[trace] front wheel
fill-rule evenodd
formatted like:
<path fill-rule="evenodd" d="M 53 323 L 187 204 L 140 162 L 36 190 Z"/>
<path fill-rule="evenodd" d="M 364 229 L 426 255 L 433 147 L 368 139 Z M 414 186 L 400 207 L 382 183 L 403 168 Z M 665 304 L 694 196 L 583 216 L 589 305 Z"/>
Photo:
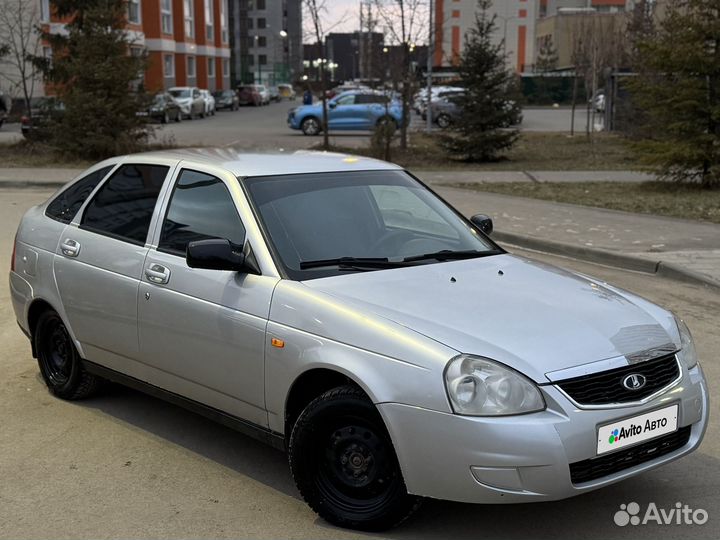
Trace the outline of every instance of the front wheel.
<path fill-rule="evenodd" d="M 43 378 L 50 391 L 58 397 L 68 400 L 76 400 L 90 396 L 96 391 L 100 383 L 100 379 L 86 371 L 82 365 L 80 356 L 61 318 L 53 311 L 46 311 L 40 317 L 35 328 L 34 337 L 40 371 Z"/>
<path fill-rule="evenodd" d="M 447 129 L 450 125 L 451 121 L 450 117 L 446 114 L 440 114 L 437 118 L 437 123 L 439 127 L 443 129 Z"/>
<path fill-rule="evenodd" d="M 314 136 L 320 134 L 320 125 L 318 120 L 313 117 L 304 119 L 301 125 L 301 129 L 304 134 L 308 136 Z"/>
<path fill-rule="evenodd" d="M 329 390 L 311 402 L 301 414 L 292 430 L 289 447 L 289 459 L 292 475 L 303 498 L 316 513 L 329 522 L 338 526 L 370 531 L 384 530 L 397 525 L 406 520 L 419 506 L 423 499 L 408 494 L 391 440 L 380 416 L 374 405 L 359 388 L 347 385 Z"/>

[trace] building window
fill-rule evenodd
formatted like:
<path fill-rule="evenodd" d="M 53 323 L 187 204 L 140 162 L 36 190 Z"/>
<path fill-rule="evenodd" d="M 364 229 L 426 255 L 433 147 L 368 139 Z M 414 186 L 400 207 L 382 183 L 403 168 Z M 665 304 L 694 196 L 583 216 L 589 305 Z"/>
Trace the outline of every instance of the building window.
<path fill-rule="evenodd" d="M 172 0 L 161 0 L 161 22 L 162 32 L 165 34 L 173 34 L 172 22 Z"/>
<path fill-rule="evenodd" d="M 141 21 L 140 16 L 141 7 L 140 9 L 140 0 L 128 0 L 128 22 L 135 24 L 140 24 Z"/>
<path fill-rule="evenodd" d="M 187 59 L 187 77 L 190 78 L 195 78 L 196 76 L 196 58 L 193 56 L 188 56 Z"/>
<path fill-rule="evenodd" d="M 40 22 L 45 23 L 50 22 L 50 0 L 41 0 L 40 5 Z"/>
<path fill-rule="evenodd" d="M 225 79 L 226 78 L 230 76 L 230 64 L 229 59 L 223 57 L 222 62 L 222 75 Z"/>
<path fill-rule="evenodd" d="M 254 55 L 248 55 L 248 65 L 250 66 L 254 66 L 255 62 L 255 58 Z"/>
<path fill-rule="evenodd" d="M 267 47 L 267 37 L 265 36 L 259 36 L 258 39 L 258 47 Z"/>
<path fill-rule="evenodd" d="M 169 78 L 174 77 L 175 73 L 175 69 L 174 54 L 165 54 L 163 57 L 163 69 L 164 77 Z"/>
<path fill-rule="evenodd" d="M 44 59 L 45 59 L 50 67 L 52 66 L 52 62 L 53 54 L 52 48 L 49 46 L 43 46 L 42 49 Z"/>
<path fill-rule="evenodd" d="M 267 65 L 267 55 L 258 55 L 258 63 L 261 65 Z"/>
<path fill-rule="evenodd" d="M 256 7 L 257 10 L 265 10 L 266 8 L 266 4 L 265 0 L 257 0 Z"/>
<path fill-rule="evenodd" d="M 248 18 L 247 21 L 247 28 L 249 29 L 253 29 L 254 27 L 254 19 L 252 18 Z"/>
<path fill-rule="evenodd" d="M 185 36 L 189 38 L 194 38 L 194 9 L 193 0 L 183 0 L 184 8 L 184 22 Z"/>
<path fill-rule="evenodd" d="M 257 28 L 260 29 L 265 29 L 266 27 L 266 19 L 264 18 L 258 18 L 257 21 Z"/>
<path fill-rule="evenodd" d="M 205 21 L 206 27 L 206 39 L 210 41 L 214 39 L 214 17 L 213 0 L 204 0 Z"/>
<path fill-rule="evenodd" d="M 220 23 L 222 43 L 228 43 L 229 39 L 228 28 L 227 3 L 227 0 L 220 0 Z"/>
<path fill-rule="evenodd" d="M 215 58 L 213 57 L 208 57 L 207 60 L 207 70 L 208 78 L 214 78 L 215 76 Z"/>

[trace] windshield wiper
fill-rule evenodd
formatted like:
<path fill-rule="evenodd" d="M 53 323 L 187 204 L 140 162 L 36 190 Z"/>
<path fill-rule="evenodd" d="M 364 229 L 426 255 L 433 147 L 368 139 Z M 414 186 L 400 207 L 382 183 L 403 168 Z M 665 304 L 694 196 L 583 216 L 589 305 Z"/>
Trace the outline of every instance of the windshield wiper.
<path fill-rule="evenodd" d="M 299 262 L 301 270 L 316 268 L 335 266 L 343 268 L 394 268 L 407 266 L 404 261 L 390 261 L 386 258 L 368 258 L 346 257 L 340 257 L 340 258 L 306 261 Z"/>
<path fill-rule="evenodd" d="M 485 251 L 473 250 L 460 250 L 456 251 L 450 250 L 441 250 L 441 251 L 403 258 L 403 262 L 412 262 L 426 260 L 436 260 L 440 261 L 457 260 L 477 258 L 499 254 L 503 252 L 496 250 L 489 250 Z"/>

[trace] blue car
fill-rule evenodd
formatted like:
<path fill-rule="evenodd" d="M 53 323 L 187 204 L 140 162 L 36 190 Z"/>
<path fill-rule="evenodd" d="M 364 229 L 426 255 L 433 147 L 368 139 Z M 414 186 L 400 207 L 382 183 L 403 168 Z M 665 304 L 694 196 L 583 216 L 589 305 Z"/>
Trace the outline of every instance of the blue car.
<path fill-rule="evenodd" d="M 388 122 L 396 128 L 402 124 L 402 108 L 400 103 L 379 92 L 359 91 L 355 90 L 341 93 L 328 101 L 328 130 L 371 130 L 383 123 Z M 306 135 L 318 135 L 322 130 L 322 102 L 314 104 L 301 106 L 290 111 L 287 122 L 290 128 L 301 130 Z"/>

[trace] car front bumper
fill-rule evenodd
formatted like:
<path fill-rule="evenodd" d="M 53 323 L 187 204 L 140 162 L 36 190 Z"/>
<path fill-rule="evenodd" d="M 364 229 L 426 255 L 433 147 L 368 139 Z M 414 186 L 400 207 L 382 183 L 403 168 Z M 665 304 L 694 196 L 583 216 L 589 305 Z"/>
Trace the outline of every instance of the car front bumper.
<path fill-rule="evenodd" d="M 584 493 L 622 480 L 674 460 L 693 451 L 700 445 L 708 423 L 709 403 L 708 392 L 700 365 L 690 370 L 684 368 L 681 382 L 650 402 L 638 406 L 588 410 L 576 408 L 554 385 L 542 386 L 547 405 L 546 411 L 524 415 L 501 417 L 476 417 L 462 416 L 394 403 L 377 404 L 391 435 L 409 493 L 441 499 L 473 503 L 509 503 L 559 500 Z M 571 479 L 570 464 L 596 458 L 597 426 L 674 404 L 679 404 L 678 429 L 691 425 L 689 442 L 668 453 L 588 482 L 574 484 Z"/>

